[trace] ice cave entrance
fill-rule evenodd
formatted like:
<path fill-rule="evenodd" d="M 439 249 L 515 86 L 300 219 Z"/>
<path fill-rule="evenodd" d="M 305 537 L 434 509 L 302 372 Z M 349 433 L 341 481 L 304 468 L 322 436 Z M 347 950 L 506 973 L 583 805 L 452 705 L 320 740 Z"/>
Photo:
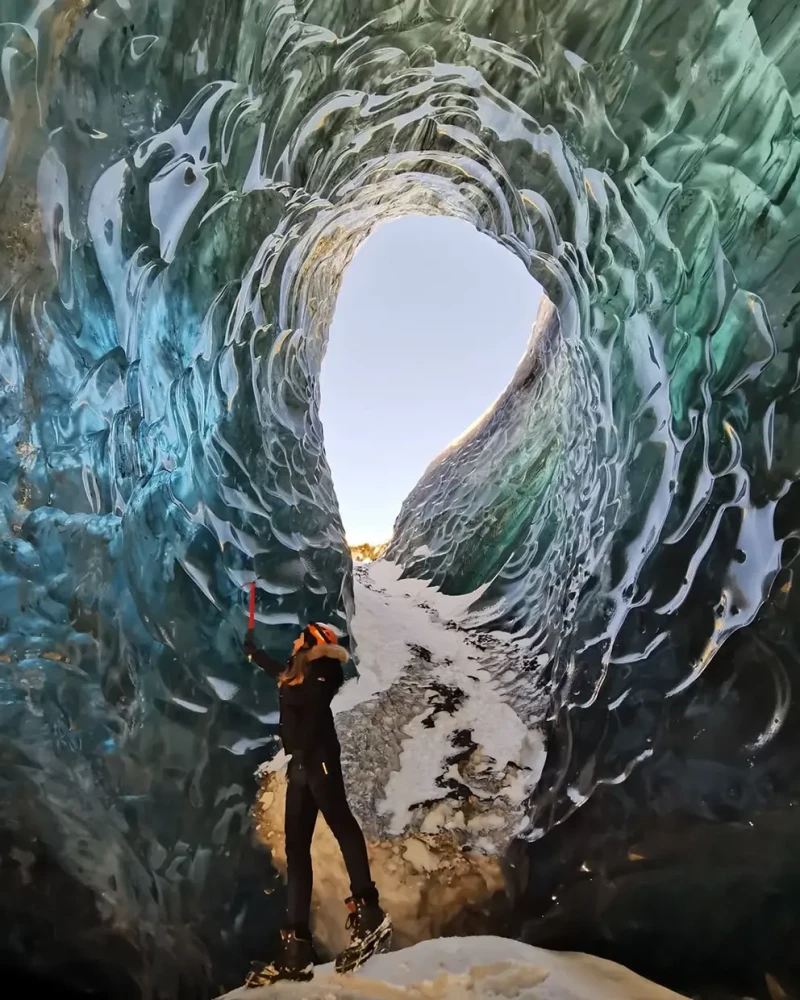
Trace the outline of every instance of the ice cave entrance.
<path fill-rule="evenodd" d="M 349 545 L 377 545 L 389 539 L 402 503 L 431 461 L 493 404 L 510 380 L 526 348 L 543 290 L 514 254 L 464 221 L 443 217 L 407 216 L 379 225 L 361 245 L 343 275 L 321 374 L 321 412 L 327 454 Z"/>

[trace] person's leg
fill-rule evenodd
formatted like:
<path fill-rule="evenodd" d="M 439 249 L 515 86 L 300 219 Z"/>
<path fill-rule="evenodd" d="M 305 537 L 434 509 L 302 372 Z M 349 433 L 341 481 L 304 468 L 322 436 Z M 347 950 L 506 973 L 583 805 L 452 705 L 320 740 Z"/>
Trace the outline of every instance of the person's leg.
<path fill-rule="evenodd" d="M 377 893 L 372 879 L 365 840 L 361 829 L 348 804 L 340 763 L 335 759 L 309 768 L 308 779 L 312 793 L 319 809 L 340 847 L 351 883 L 351 890 L 354 896 L 377 899 Z"/>
<path fill-rule="evenodd" d="M 312 885 L 311 842 L 318 812 L 317 806 L 307 781 L 305 770 L 290 763 L 286 797 L 285 820 L 285 835 L 287 866 L 287 906 L 286 925 L 281 932 L 281 954 L 274 961 L 259 965 L 248 976 L 245 985 L 249 988 L 266 986 L 282 980 L 293 981 L 309 981 L 313 976 L 314 953 L 309 924 Z"/>
<path fill-rule="evenodd" d="M 285 844 L 287 863 L 287 927 L 302 937 L 310 937 L 309 924 L 313 877 L 311 857 L 311 844 L 318 812 L 318 806 L 309 784 L 305 768 L 289 764 L 285 814 Z"/>
<path fill-rule="evenodd" d="M 339 844 L 350 878 L 352 895 L 346 902 L 349 912 L 347 925 L 351 933 L 350 944 L 336 957 L 335 966 L 337 972 L 344 973 L 358 968 L 374 954 L 387 949 L 391 940 L 392 927 L 390 919 L 381 907 L 377 888 L 372 881 L 366 845 L 362 831 L 349 806 L 339 760 L 337 756 L 333 760 L 312 769 L 309 775 L 311 788 L 320 810 Z"/>

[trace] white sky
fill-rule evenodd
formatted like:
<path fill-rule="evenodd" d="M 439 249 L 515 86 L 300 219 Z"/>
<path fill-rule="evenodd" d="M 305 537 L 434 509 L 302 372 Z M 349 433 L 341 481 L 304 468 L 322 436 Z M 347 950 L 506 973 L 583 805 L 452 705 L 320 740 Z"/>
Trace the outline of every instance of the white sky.
<path fill-rule="evenodd" d="M 321 408 L 326 450 L 349 543 L 387 541 L 403 501 L 433 458 L 487 409 L 507 385 L 525 349 L 537 311 L 541 290 L 517 257 L 463 221 L 439 217 L 408 216 L 379 226 L 358 250 L 343 278 L 321 375 Z"/>

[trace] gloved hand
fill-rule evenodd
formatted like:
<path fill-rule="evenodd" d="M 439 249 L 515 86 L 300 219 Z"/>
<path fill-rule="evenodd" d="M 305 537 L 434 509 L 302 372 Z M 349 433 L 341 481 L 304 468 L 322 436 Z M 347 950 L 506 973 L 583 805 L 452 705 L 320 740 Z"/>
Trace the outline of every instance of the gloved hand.
<path fill-rule="evenodd" d="M 252 630 L 248 630 L 243 643 L 243 653 L 250 659 L 258 650 L 254 643 L 254 634 Z"/>

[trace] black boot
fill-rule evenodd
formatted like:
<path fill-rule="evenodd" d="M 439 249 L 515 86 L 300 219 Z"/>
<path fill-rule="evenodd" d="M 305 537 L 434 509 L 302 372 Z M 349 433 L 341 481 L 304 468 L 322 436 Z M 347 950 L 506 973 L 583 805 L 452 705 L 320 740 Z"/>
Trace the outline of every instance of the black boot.
<path fill-rule="evenodd" d="M 313 969 L 315 956 L 311 937 L 300 936 L 293 930 L 282 930 L 281 935 L 281 955 L 275 962 L 256 966 L 246 979 L 245 985 L 250 988 L 265 986 L 278 981 L 291 981 L 304 982 L 313 979 Z"/>
<path fill-rule="evenodd" d="M 346 925 L 351 932 L 351 943 L 337 958 L 335 964 L 336 971 L 340 973 L 354 970 L 362 965 L 374 954 L 388 950 L 391 942 L 392 926 L 390 919 L 380 906 L 377 891 L 374 886 L 370 889 L 345 900 L 350 911 Z"/>

